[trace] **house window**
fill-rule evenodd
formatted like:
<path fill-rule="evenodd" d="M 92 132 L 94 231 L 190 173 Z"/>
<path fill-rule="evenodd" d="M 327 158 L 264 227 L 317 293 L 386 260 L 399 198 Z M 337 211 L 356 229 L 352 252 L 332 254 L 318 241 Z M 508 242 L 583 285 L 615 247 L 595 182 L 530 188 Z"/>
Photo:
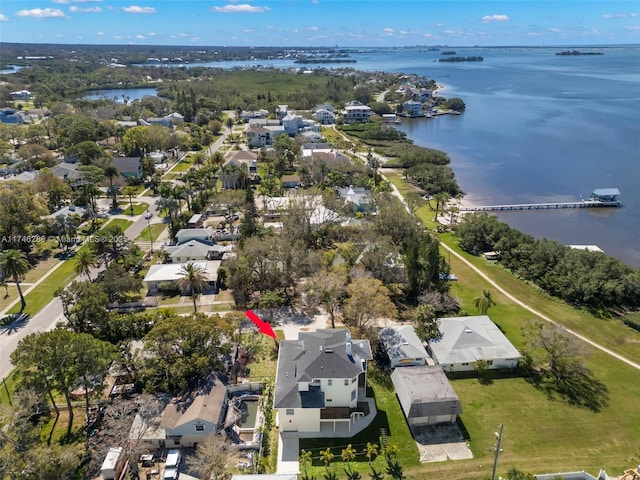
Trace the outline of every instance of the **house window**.
<path fill-rule="evenodd" d="M 349 385 L 349 380 L 347 379 L 344 380 L 344 385 L 347 386 Z"/>
<path fill-rule="evenodd" d="M 487 362 L 488 365 L 493 365 L 493 360 L 490 360 L 488 361 Z"/>
<path fill-rule="evenodd" d="M 181 444 L 181 440 L 178 438 L 176 438 L 172 441 L 174 441 L 174 446 L 179 446 Z"/>
<path fill-rule="evenodd" d="M 351 399 L 352 401 L 356 399 L 356 390 L 353 390 L 351 393 Z"/>
<path fill-rule="evenodd" d="M 468 361 L 467 363 L 462 363 L 463 366 L 468 366 L 469 365 Z"/>
<path fill-rule="evenodd" d="M 329 385 L 327 386 L 332 386 L 332 379 L 328 379 L 327 384 Z"/>
<path fill-rule="evenodd" d="M 327 404 L 328 403 L 332 402 L 332 399 L 326 399 Z"/>
<path fill-rule="evenodd" d="M 203 432 L 205 430 L 205 426 L 203 425 L 195 425 L 195 431 L 199 432 Z"/>
<path fill-rule="evenodd" d="M 286 409 L 286 414 L 287 416 L 291 416 L 294 415 L 294 409 Z"/>

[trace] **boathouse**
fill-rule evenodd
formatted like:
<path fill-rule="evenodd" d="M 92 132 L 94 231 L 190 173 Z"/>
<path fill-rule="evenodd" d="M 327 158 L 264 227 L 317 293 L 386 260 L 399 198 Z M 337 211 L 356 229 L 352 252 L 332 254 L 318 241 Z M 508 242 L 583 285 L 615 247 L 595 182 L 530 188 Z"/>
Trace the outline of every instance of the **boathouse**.
<path fill-rule="evenodd" d="M 592 199 L 597 201 L 609 203 L 609 202 L 618 203 L 620 202 L 620 192 L 618 188 L 603 188 L 601 189 L 597 189 L 592 192 Z"/>

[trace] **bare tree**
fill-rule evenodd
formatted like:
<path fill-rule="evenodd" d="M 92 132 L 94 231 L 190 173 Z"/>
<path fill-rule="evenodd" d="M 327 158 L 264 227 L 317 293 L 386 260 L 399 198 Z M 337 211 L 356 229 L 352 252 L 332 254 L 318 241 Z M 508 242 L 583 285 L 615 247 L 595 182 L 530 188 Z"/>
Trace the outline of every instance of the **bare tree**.
<path fill-rule="evenodd" d="M 239 456 L 237 451 L 232 444 L 226 441 L 218 435 L 213 435 L 203 442 L 198 444 L 195 456 L 192 463 L 195 470 L 202 478 L 214 478 L 217 480 L 229 480 L 231 477 L 231 467 L 237 463 Z"/>

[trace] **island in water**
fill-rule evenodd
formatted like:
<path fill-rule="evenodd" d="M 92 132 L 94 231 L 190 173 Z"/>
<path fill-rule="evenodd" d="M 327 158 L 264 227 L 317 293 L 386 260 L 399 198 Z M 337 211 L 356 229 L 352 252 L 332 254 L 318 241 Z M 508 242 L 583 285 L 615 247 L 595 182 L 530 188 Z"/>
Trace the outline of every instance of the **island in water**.
<path fill-rule="evenodd" d="M 604 53 L 602 52 L 591 52 L 587 51 L 569 50 L 564 50 L 566 51 L 556 52 L 555 55 L 564 56 L 573 56 L 592 55 L 604 55 Z"/>
<path fill-rule="evenodd" d="M 453 57 L 441 58 L 437 60 L 440 62 L 481 62 L 485 59 L 481 56 L 475 56 L 463 57 L 455 56 L 457 57 Z"/>

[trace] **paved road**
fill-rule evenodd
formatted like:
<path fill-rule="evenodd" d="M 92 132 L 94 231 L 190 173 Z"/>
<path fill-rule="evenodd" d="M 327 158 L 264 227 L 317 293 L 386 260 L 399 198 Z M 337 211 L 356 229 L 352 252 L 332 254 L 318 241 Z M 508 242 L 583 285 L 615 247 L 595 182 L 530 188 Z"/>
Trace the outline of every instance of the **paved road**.
<path fill-rule="evenodd" d="M 21 339 L 30 334 L 41 331 L 47 331 L 53 329 L 58 322 L 65 321 L 61 302 L 59 298 L 55 298 L 38 313 L 22 324 L 17 325 L 15 329 L 6 329 L 0 330 L 0 378 L 6 377 L 13 368 L 10 362 L 10 355 L 15 349 Z M 124 233 L 129 239 L 134 240 L 147 226 L 147 220 L 141 215 L 132 217 L 119 215 L 115 218 L 126 218 L 135 221 Z M 156 198 L 150 197 L 141 197 L 136 201 L 143 201 L 150 205 L 149 210 L 155 214 L 150 223 L 158 223 L 155 204 Z M 96 278 L 95 277 L 101 269 L 93 269 L 91 273 L 92 278 Z M 33 288 L 37 287 L 38 281 L 23 293 L 25 294 Z M 81 280 L 85 280 L 86 276 L 82 275 L 75 278 Z M 105 202 L 111 202 L 108 198 Z"/>

